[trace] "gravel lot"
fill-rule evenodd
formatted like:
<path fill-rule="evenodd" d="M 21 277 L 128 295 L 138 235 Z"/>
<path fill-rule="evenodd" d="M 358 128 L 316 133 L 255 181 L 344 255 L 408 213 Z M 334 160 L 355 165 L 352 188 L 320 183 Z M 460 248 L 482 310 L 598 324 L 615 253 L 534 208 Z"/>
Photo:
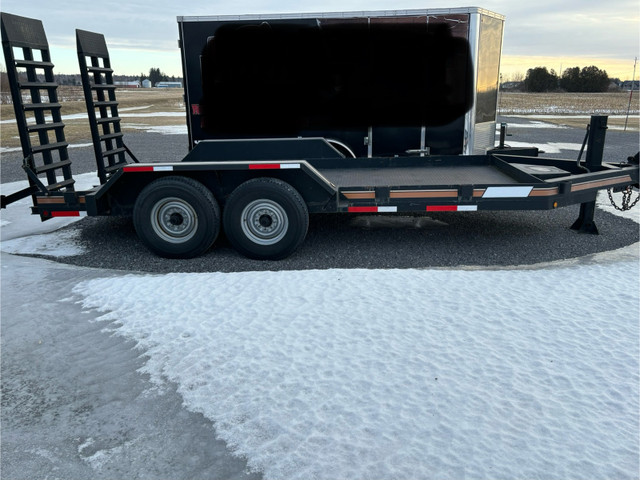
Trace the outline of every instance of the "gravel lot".
<path fill-rule="evenodd" d="M 70 264 L 113 269 L 162 273 L 167 272 L 189 272 L 345 268 L 423 268 L 469 266 L 498 266 L 521 265 L 564 259 L 615 249 L 637 242 L 639 238 L 637 224 L 599 210 L 595 215 L 600 235 L 578 234 L 569 228 L 578 216 L 579 206 L 571 206 L 554 211 L 532 212 L 493 212 L 441 213 L 415 217 L 372 215 L 341 215 L 329 214 L 312 216 L 306 241 L 294 255 L 282 261 L 258 261 L 247 259 L 236 253 L 222 235 L 207 254 L 192 260 L 168 260 L 152 255 L 138 240 L 130 218 L 87 218 L 68 228 L 78 229 L 87 253 L 57 260 Z M 178 161 L 187 151 L 186 135 L 164 135 L 149 133 L 135 133 L 125 135 L 126 142 L 141 161 Z M 540 122 L 510 117 L 506 119 L 513 127 L 507 141 L 528 142 L 532 144 L 580 144 L 584 136 L 582 129 L 540 128 Z M 638 150 L 638 133 L 610 130 L 607 135 L 606 160 L 624 160 Z M 19 153 L 2 155 L 2 182 L 15 181 L 23 178 Z M 92 147 L 70 149 L 75 173 L 92 172 L 94 168 Z M 549 156 L 576 158 L 577 151 L 567 150 Z"/>

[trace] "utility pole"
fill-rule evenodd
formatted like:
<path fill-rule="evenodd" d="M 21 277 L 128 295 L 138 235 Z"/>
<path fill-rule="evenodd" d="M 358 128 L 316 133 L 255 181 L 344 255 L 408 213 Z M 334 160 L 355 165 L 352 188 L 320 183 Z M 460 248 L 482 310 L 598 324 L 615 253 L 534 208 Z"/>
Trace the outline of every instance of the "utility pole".
<path fill-rule="evenodd" d="M 634 63 L 634 67 L 631 85 L 630 95 L 629 100 L 627 113 L 625 121 L 624 131 L 626 131 L 627 127 L 630 110 L 632 99 L 633 92 L 635 84 L 635 76 L 636 68 L 638 57 L 635 57 Z"/>

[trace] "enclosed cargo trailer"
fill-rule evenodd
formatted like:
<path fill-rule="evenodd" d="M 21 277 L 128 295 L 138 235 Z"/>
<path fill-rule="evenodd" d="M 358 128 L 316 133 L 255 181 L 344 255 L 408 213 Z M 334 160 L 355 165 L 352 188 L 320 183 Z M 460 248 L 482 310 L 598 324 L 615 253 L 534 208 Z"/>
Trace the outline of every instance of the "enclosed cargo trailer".
<path fill-rule="evenodd" d="M 592 117 L 585 161 L 538 158 L 535 150 L 489 149 L 494 140 L 499 56 L 503 17 L 478 9 L 275 16 L 179 18 L 189 133 L 190 151 L 184 159 L 166 163 L 139 163 L 124 143 L 108 50 L 103 35 L 77 29 L 77 49 L 100 184 L 88 191 L 75 191 L 48 44 L 41 21 L 1 13 L 3 47 L 29 187 L 2 197 L 2 207 L 30 195 L 33 200 L 32 212 L 42 217 L 132 215 L 137 234 L 149 249 L 166 257 L 192 257 L 203 253 L 214 243 L 222 227 L 234 247 L 243 254 L 258 259 L 280 259 L 292 253 L 304 241 L 311 213 L 362 213 L 415 214 L 440 211 L 519 210 L 551 209 L 581 203 L 580 216 L 572 228 L 585 232 L 597 232 L 593 219 L 597 191 L 604 188 L 627 189 L 638 185 L 638 154 L 624 162 L 602 162 L 607 117 Z M 479 134 L 489 124 L 489 134 Z"/>
<path fill-rule="evenodd" d="M 309 14 L 178 17 L 188 116 L 187 121 L 191 148 L 200 140 L 220 138 L 289 137 L 323 137 L 347 153 L 359 157 L 407 155 L 407 151 L 437 154 L 482 154 L 494 147 L 497 98 L 504 16 L 479 8 Z"/>

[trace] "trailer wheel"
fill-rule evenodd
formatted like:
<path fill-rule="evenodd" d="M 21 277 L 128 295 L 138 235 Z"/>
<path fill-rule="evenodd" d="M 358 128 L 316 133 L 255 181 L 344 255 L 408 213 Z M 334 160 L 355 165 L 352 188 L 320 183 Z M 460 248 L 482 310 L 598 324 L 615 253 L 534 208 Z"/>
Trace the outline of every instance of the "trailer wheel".
<path fill-rule="evenodd" d="M 236 250 L 250 258 L 275 260 L 287 257 L 301 245 L 306 235 L 309 222 L 307 206 L 300 194 L 290 185 L 280 180 L 272 178 L 257 178 L 243 183 L 233 191 L 228 200 L 223 213 L 223 222 L 226 235 Z"/>
<path fill-rule="evenodd" d="M 220 230 L 220 210 L 217 202 L 212 193 L 202 183 L 187 177 L 166 177 L 154 181 L 145 187 L 139 195 L 134 207 L 133 218 L 135 229 L 142 242 L 153 252 L 166 258 L 190 258 L 200 255 L 209 249 L 216 239 Z"/>

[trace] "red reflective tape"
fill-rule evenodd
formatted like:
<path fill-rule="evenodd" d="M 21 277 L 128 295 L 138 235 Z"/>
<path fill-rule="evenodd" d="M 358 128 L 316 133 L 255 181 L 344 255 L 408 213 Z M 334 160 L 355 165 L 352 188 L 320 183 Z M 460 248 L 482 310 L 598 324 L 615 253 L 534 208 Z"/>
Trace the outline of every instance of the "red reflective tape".
<path fill-rule="evenodd" d="M 123 172 L 145 172 L 154 171 L 154 167 L 152 166 L 127 166 L 123 167 Z"/>
<path fill-rule="evenodd" d="M 360 213 L 371 212 L 378 212 L 378 207 L 374 206 L 372 207 L 348 207 L 348 212 Z"/>
<path fill-rule="evenodd" d="M 426 211 L 457 211 L 458 208 L 457 205 L 444 205 L 442 206 L 428 206 L 426 207 Z"/>
<path fill-rule="evenodd" d="M 280 169 L 280 164 L 250 164 L 248 169 Z"/>
<path fill-rule="evenodd" d="M 78 217 L 80 216 L 80 212 L 78 211 L 53 211 L 50 213 L 51 217 Z"/>

